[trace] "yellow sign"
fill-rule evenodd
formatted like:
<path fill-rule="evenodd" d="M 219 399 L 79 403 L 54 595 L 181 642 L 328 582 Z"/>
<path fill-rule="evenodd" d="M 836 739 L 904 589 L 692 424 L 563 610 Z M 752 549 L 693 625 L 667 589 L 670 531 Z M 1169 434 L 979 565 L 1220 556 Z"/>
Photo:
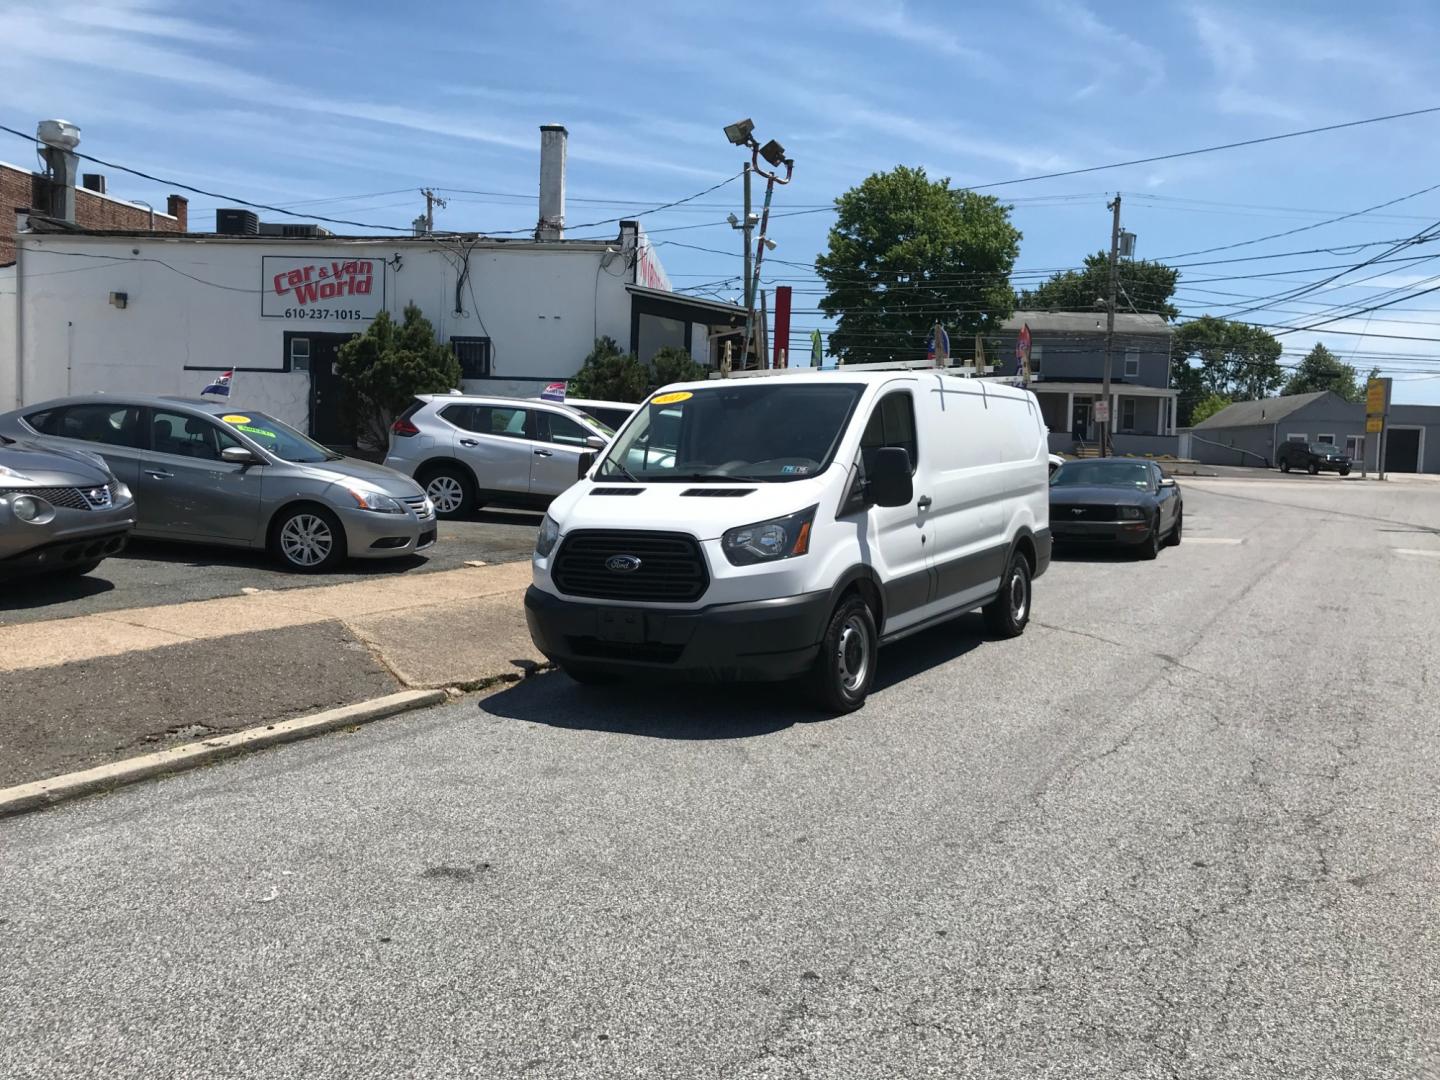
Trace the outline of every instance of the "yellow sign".
<path fill-rule="evenodd" d="M 223 421 L 230 424 L 246 424 L 250 423 L 250 417 L 236 414 L 230 414 L 222 416 Z"/>
<path fill-rule="evenodd" d="M 1383 417 L 1376 416 L 1367 418 L 1366 432 L 1371 434 L 1380 433 L 1383 429 Z"/>
<path fill-rule="evenodd" d="M 680 391 L 660 395 L 651 399 L 650 405 L 665 405 L 677 403 L 685 401 L 691 398 L 693 394 L 687 391 Z"/>
<path fill-rule="evenodd" d="M 1386 386 L 1382 380 L 1376 379 L 1370 381 L 1367 386 L 1366 411 L 1368 416 L 1382 416 L 1386 410 Z"/>

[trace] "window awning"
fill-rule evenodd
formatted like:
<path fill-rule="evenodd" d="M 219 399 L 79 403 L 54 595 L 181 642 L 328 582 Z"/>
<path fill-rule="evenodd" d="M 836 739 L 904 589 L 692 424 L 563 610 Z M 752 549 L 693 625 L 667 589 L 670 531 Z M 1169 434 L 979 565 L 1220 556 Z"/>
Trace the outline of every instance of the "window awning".
<path fill-rule="evenodd" d="M 747 310 L 742 306 L 634 284 L 627 284 L 626 289 L 633 296 L 636 309 L 648 313 L 690 322 L 701 323 L 713 327 L 733 327 L 743 325 Z"/>

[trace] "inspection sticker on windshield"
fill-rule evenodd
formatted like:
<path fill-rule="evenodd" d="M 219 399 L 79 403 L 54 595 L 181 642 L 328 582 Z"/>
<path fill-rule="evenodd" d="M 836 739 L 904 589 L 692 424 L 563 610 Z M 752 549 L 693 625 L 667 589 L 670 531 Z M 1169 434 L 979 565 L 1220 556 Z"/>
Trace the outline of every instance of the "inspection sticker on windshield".
<path fill-rule="evenodd" d="M 264 438 L 273 439 L 277 438 L 275 432 L 247 424 L 243 423 L 236 425 L 239 430 L 253 436 L 258 436 Z"/>
<path fill-rule="evenodd" d="M 690 399 L 694 395 L 690 392 L 686 391 L 680 391 L 660 395 L 651 399 L 650 405 L 667 405 L 682 402 Z"/>
<path fill-rule="evenodd" d="M 796 474 L 802 475 L 810 473 L 810 467 L 803 465 L 785 465 L 781 467 L 781 473 L 785 475 Z"/>
<path fill-rule="evenodd" d="M 223 421 L 230 424 L 241 425 L 250 423 L 251 417 L 235 414 L 221 416 Z"/>

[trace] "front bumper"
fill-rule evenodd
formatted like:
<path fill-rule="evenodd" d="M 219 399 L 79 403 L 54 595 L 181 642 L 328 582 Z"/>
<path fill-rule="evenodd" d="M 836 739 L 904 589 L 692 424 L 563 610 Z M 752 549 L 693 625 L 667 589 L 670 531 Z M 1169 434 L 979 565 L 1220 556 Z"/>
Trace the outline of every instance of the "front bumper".
<path fill-rule="evenodd" d="M 555 664 L 612 672 L 704 680 L 771 681 L 802 675 L 813 664 L 833 603 L 828 591 L 761 601 L 714 605 L 693 611 L 637 606 L 609 606 L 599 602 L 565 600 L 531 585 L 525 596 L 526 619 L 536 647 Z"/>
<path fill-rule="evenodd" d="M 418 518 L 412 514 L 385 514 L 355 509 L 341 509 L 338 513 L 345 531 L 349 557 L 358 559 L 395 557 L 409 555 L 424 551 L 435 543 L 437 538 L 437 521 L 434 517 Z"/>
<path fill-rule="evenodd" d="M 1149 539 L 1152 525 L 1146 521 L 1087 522 L 1067 522 L 1051 517 L 1051 533 L 1054 543 L 1065 543 L 1137 545 Z"/>
<path fill-rule="evenodd" d="M 8 575 L 16 571 L 44 571 L 92 562 L 118 553 L 124 547 L 135 524 L 134 502 L 98 510 L 76 510 L 57 507 L 53 521 L 40 525 L 20 521 L 11 514 L 5 500 L 0 500 L 0 571 Z"/>

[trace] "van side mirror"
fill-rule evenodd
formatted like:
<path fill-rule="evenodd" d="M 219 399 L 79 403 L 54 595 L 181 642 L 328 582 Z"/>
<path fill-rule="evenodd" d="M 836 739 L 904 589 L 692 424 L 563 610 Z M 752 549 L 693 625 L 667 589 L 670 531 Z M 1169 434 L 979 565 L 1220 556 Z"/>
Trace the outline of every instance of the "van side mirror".
<path fill-rule="evenodd" d="M 908 451 L 900 447 L 883 447 L 877 450 L 871 472 L 867 479 L 868 496 L 875 505 L 885 507 L 896 507 L 908 504 L 913 498 L 912 468 Z"/>
<path fill-rule="evenodd" d="M 577 479 L 583 479 L 593 466 L 597 456 L 594 451 L 583 453 L 579 455 L 578 462 Z"/>
<path fill-rule="evenodd" d="M 586 446 L 592 450 L 598 451 L 604 449 L 608 444 L 607 440 L 601 436 L 597 435 L 589 435 L 586 439 Z"/>
<path fill-rule="evenodd" d="M 260 459 L 248 448 L 240 446 L 231 446 L 221 449 L 221 459 L 227 463 L 243 465 L 255 465 L 260 463 Z"/>

